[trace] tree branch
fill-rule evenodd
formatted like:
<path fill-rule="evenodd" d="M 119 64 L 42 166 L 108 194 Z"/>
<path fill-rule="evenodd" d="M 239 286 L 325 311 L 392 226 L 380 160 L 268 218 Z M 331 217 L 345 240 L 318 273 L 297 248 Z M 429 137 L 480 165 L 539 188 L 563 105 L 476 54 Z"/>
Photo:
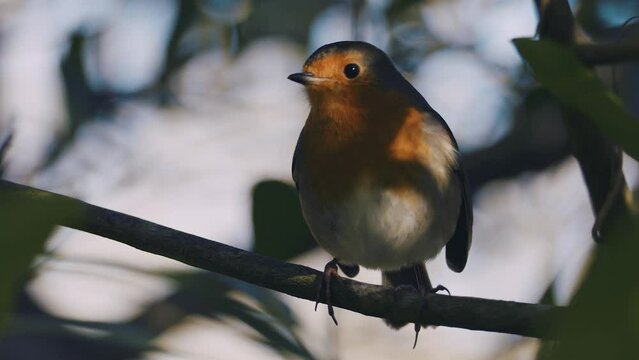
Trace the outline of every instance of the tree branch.
<path fill-rule="evenodd" d="M 566 1 L 540 0 L 534 0 L 540 19 L 538 26 L 538 32 L 541 38 L 549 38 L 566 45 L 571 45 L 579 58 L 586 64 L 591 66 L 602 65 L 608 65 L 621 62 L 639 61 L 639 43 L 627 41 L 619 43 L 601 44 L 575 44 L 575 20 L 569 5 Z"/>
<path fill-rule="evenodd" d="M 620 42 L 622 43 L 599 44 L 581 44 L 573 46 L 576 54 L 582 61 L 584 63 L 591 66 L 604 65 L 611 65 L 617 63 L 639 61 L 639 42 Z"/>
<path fill-rule="evenodd" d="M 226 275 L 266 288 L 304 299 L 314 301 L 316 294 L 316 281 L 322 273 L 307 267 L 283 262 L 169 228 L 125 214 L 92 205 L 76 199 L 1 180 L 0 181 L 0 198 L 34 206 L 51 214 L 51 221 L 57 224 L 108 238 L 131 246 L 143 251 L 167 257 L 195 267 Z M 380 286 L 366 284 L 341 277 L 333 283 L 333 305 L 369 316 L 392 319 L 396 322 L 413 322 L 419 319 L 421 325 L 435 325 L 496 332 L 551 339 L 558 338 L 553 326 L 565 312 L 565 308 L 539 304 L 530 304 L 507 301 L 429 294 L 425 302 L 417 291 L 398 291 Z"/>

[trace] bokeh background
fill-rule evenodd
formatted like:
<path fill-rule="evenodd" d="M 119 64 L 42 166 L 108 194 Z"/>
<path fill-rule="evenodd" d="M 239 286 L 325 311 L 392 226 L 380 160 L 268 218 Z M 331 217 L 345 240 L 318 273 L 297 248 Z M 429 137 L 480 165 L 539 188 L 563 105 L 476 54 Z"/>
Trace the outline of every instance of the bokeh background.
<path fill-rule="evenodd" d="M 509 40 L 535 35 L 537 16 L 533 0 L 388 0 L 316 1 L 252 0 L 0 0 L 0 138 L 14 134 L 4 160 L 6 179 L 69 195 L 177 229 L 286 260 L 321 268 L 330 257 L 316 247 L 302 220 L 290 176 L 290 162 L 308 107 L 301 87 L 285 79 L 288 74 L 299 71 L 308 54 L 328 41 L 364 39 L 385 50 L 425 98 L 447 121 L 460 143 L 474 199 L 474 239 L 468 266 L 461 275 L 450 272 L 440 257 L 427 264 L 434 282 L 445 284 L 453 294 L 522 301 L 567 304 L 576 288 L 591 250 L 592 212 L 579 168 L 572 157 L 556 104 L 547 92 L 538 87 Z M 535 359 L 541 344 L 533 339 L 441 327 L 424 330 L 414 351 L 412 325 L 394 332 L 377 319 L 339 310 L 340 327 L 334 327 L 322 306 L 315 314 L 313 304 L 208 273 L 95 236 L 63 228 L 56 230 L 20 287 L 15 302 L 14 323 L 0 339 L 0 359 L 179 359 L 276 358 Z M 639 28 L 630 23 L 622 32 L 619 25 L 639 11 L 636 0 L 583 0 L 570 2 L 585 34 L 601 42 L 639 38 Z M 635 63 L 598 68 L 599 75 L 615 90 L 635 117 L 639 116 L 639 72 Z M 639 166 L 627 157 L 623 166 L 631 189 L 639 182 Z M 380 283 L 380 273 L 363 270 L 357 280 Z M 2 238 L 3 252 L 12 249 Z"/>

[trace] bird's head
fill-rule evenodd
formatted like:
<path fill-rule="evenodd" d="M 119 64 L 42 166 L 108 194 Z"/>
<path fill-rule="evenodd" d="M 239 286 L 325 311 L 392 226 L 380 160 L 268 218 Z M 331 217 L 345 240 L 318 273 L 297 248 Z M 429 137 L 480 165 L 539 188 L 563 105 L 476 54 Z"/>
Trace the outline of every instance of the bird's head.
<path fill-rule="evenodd" d="M 390 59 L 383 51 L 368 43 L 353 41 L 344 41 L 325 45 L 316 50 L 304 63 L 303 72 L 291 74 L 288 78 L 305 86 L 311 103 L 312 108 L 326 102 L 337 103 L 347 103 L 351 106 L 365 105 L 369 106 L 374 101 L 378 94 L 386 94 L 385 98 L 393 90 L 397 90 L 406 85 L 411 89 L 411 87 L 397 70 Z"/>

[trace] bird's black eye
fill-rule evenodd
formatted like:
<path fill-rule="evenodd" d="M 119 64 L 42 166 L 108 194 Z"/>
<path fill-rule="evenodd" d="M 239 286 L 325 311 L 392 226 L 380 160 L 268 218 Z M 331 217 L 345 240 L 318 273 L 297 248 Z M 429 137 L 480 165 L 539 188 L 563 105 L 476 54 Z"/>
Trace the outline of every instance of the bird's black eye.
<path fill-rule="evenodd" d="M 358 76 L 360 69 L 358 65 L 356 64 L 351 64 L 353 63 L 346 65 L 344 69 L 344 74 L 347 78 L 352 79 Z"/>

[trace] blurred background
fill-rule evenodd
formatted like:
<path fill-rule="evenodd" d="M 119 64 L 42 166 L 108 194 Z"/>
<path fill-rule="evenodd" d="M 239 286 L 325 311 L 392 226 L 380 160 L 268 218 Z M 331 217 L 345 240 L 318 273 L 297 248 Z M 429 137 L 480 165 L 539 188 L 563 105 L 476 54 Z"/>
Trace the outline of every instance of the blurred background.
<path fill-rule="evenodd" d="M 1 0 L 0 5 L 0 140 L 13 132 L 13 140 L 4 159 L 6 179 L 76 197 L 89 202 L 238 247 L 320 269 L 330 256 L 316 247 L 303 222 L 289 172 L 293 151 L 308 110 L 302 87 L 285 79 L 288 74 L 299 71 L 307 55 L 319 46 L 336 40 L 363 39 L 385 50 L 425 98 L 448 122 L 461 146 L 474 200 L 475 221 L 473 246 L 466 271 L 454 275 L 439 257 L 428 265 L 434 283 L 446 285 L 453 294 L 521 301 L 566 304 L 575 290 L 591 250 L 592 212 L 579 168 L 572 157 L 558 109 L 547 92 L 538 88 L 509 40 L 535 35 L 537 16 L 533 0 L 365 0 L 339 1 L 230 0 Z M 339 327 L 333 326 L 322 305 L 315 314 L 313 304 L 195 269 L 95 236 L 63 228 L 55 230 L 18 290 L 14 303 L 14 322 L 0 339 L 0 359 L 179 359 L 276 358 L 536 359 L 541 345 L 535 339 L 441 327 L 424 330 L 414 351 L 412 325 L 394 332 L 378 320 L 338 309 Z M 608 42 L 639 37 L 639 27 L 631 24 L 622 32 L 619 26 L 639 11 L 636 0 L 584 0 L 570 2 L 584 32 L 597 41 Z M 634 117 L 639 116 L 639 67 L 633 63 L 598 68 L 599 74 L 621 97 Z M 638 165 L 625 157 L 624 171 L 632 189 L 639 181 Z M 363 271 L 357 280 L 380 284 L 379 272 Z M 11 251 L 11 244 L 2 238 L 3 251 Z"/>

